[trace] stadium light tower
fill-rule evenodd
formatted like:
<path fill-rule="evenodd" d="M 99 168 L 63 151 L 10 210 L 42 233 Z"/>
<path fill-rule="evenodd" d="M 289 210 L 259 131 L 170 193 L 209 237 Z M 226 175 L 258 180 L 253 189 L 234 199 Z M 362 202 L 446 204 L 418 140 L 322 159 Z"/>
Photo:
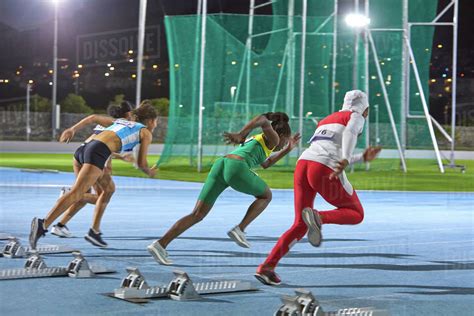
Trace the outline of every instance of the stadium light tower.
<path fill-rule="evenodd" d="M 395 122 L 392 111 L 390 101 L 388 97 L 388 93 L 385 84 L 384 79 L 377 52 L 371 32 L 369 28 L 370 18 L 361 14 L 356 13 L 352 13 L 347 15 L 345 19 L 346 24 L 352 28 L 366 32 L 373 55 L 374 60 L 385 103 L 390 121 L 394 138 L 396 143 L 400 158 L 401 162 L 402 169 L 405 173 L 407 170 L 406 163 L 404 155 L 398 135 Z"/>
<path fill-rule="evenodd" d="M 53 141 L 56 137 L 56 115 L 57 93 L 57 78 L 58 46 L 58 7 L 61 0 L 51 0 L 54 7 L 54 33 L 53 56 L 53 74 L 52 97 L 52 135 Z"/>

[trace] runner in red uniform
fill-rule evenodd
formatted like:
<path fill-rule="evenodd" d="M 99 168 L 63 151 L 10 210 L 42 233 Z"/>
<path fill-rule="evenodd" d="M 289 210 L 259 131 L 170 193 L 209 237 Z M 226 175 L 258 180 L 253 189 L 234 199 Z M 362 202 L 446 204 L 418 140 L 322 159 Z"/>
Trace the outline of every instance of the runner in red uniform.
<path fill-rule="evenodd" d="M 363 221 L 364 211 L 356 193 L 347 178 L 344 172 L 345 167 L 356 162 L 373 160 L 380 151 L 380 148 L 369 147 L 363 154 L 352 155 L 358 136 L 362 133 L 369 106 L 366 94 L 358 89 L 346 93 L 342 110 L 334 113 L 320 121 L 314 134 L 310 140 L 310 147 L 303 152 L 297 163 L 294 175 L 294 188 L 295 220 L 292 226 L 281 236 L 264 263 L 258 267 L 255 277 L 263 283 L 269 285 L 278 285 L 281 281 L 274 270 L 281 258 L 286 255 L 291 247 L 308 233 L 308 240 L 313 246 L 318 247 L 322 241 L 321 228 L 323 224 L 355 225 Z M 335 209 L 326 211 L 317 211 L 312 208 L 316 194 L 320 194 L 327 202 L 335 206 Z"/>

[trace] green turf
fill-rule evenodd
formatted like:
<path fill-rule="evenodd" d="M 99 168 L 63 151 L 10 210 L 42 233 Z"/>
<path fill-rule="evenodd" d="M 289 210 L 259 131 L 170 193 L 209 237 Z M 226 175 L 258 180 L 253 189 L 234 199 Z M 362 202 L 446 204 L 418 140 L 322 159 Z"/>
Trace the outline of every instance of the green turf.
<path fill-rule="evenodd" d="M 447 169 L 445 174 L 440 174 L 434 160 L 412 159 L 407 161 L 409 171 L 405 174 L 398 169 L 399 162 L 395 159 L 380 159 L 373 162 L 371 171 L 363 171 L 363 165 L 357 167 L 353 173 L 348 170 L 348 178 L 356 189 L 363 190 L 392 190 L 415 191 L 474 191 L 474 161 L 457 161 L 458 164 L 464 164 L 467 168 L 466 173 L 462 174 L 458 169 Z M 72 154 L 48 154 L 0 153 L 0 166 L 9 167 L 39 169 L 52 169 L 72 172 Z M 175 180 L 199 182 L 204 182 L 208 172 L 197 173 L 195 167 L 189 166 L 187 158 L 175 158 L 173 163 L 162 165 L 156 178 Z M 295 159 L 291 159 L 290 166 L 277 165 L 266 170 L 257 170 L 258 174 L 273 188 L 293 188 L 293 174 Z M 113 166 L 114 175 L 141 177 L 146 177 L 141 171 L 134 169 L 131 165 L 121 161 L 114 161 Z M 151 156 L 149 160 L 152 164 L 157 160 L 158 156 Z"/>

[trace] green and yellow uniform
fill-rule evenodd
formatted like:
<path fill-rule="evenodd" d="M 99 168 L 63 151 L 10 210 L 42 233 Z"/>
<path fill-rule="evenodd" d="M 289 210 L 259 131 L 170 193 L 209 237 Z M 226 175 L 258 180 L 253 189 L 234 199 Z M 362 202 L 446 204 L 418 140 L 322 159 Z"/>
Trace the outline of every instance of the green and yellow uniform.
<path fill-rule="evenodd" d="M 268 185 L 257 175 L 251 169 L 257 167 L 269 157 L 273 150 L 268 148 L 264 142 L 263 133 L 254 136 L 248 139 L 230 154 L 241 156 L 244 160 L 235 159 L 224 157 L 217 159 L 213 165 L 209 173 L 198 199 L 212 206 L 215 202 L 218 196 L 229 186 L 235 190 L 243 193 L 255 196 L 262 196 Z"/>

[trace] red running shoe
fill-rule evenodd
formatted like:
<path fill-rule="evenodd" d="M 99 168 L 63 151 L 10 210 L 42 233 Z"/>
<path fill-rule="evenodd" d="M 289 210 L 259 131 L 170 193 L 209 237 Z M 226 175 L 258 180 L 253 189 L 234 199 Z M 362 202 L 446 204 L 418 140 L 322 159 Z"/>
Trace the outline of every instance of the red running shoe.
<path fill-rule="evenodd" d="M 278 285 L 282 282 L 281 281 L 280 277 L 272 269 L 266 268 L 262 266 L 259 266 L 254 276 L 258 280 L 262 283 L 266 285 Z"/>

